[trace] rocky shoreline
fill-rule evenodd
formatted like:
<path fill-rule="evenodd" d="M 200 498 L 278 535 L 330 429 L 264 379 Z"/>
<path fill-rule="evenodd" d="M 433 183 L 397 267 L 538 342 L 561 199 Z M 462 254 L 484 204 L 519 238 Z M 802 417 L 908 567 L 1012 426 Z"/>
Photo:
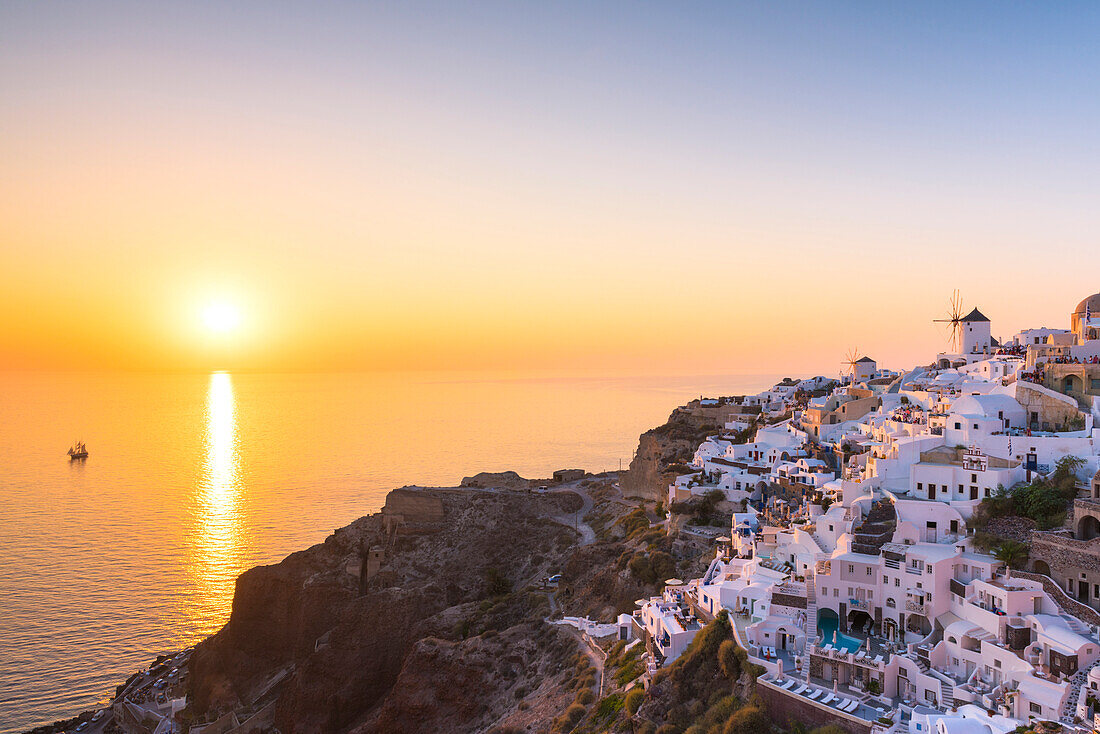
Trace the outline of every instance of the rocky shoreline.
<path fill-rule="evenodd" d="M 593 655 L 573 628 L 546 622 L 567 613 L 608 619 L 633 610 L 633 600 L 654 592 L 656 577 L 638 578 L 625 561 L 673 550 L 662 529 L 631 539 L 630 530 L 657 524 L 656 507 L 668 465 L 684 459 L 684 449 L 703 426 L 674 412 L 668 427 L 642 436 L 643 447 L 628 472 L 591 475 L 569 469 L 548 480 L 528 480 L 513 472 L 473 475 L 454 488 L 406 487 L 390 491 L 383 509 L 334 532 L 323 542 L 272 565 L 256 567 L 238 577 L 230 619 L 222 630 L 198 644 L 188 664 L 187 707 L 178 718 L 191 731 L 331 732 L 540 730 L 564 714 L 576 696 L 561 676 L 573 677 L 577 655 Z M 71 731 L 95 712 L 32 730 L 36 734 Z M 687 570 L 695 561 L 690 545 L 669 567 Z M 559 589 L 546 588 L 544 579 L 559 572 L 564 577 Z M 141 731 L 129 720 L 124 731 Z M 633 512 L 634 524 L 623 523 Z"/>

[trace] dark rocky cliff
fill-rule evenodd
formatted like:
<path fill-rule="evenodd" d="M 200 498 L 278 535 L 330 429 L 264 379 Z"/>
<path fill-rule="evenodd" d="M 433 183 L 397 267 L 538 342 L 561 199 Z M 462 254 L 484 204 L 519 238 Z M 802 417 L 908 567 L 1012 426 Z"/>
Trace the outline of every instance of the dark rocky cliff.
<path fill-rule="evenodd" d="M 237 710 L 239 719 L 272 703 L 274 723 L 282 732 L 385 731 L 396 714 L 383 704 L 418 641 L 439 637 L 461 638 L 490 629 L 505 629 L 518 623 L 541 624 L 545 594 L 506 593 L 547 574 L 576 540 L 575 531 L 553 520 L 581 506 L 578 495 L 466 490 L 415 490 L 442 503 L 444 522 L 418 523 L 405 500 L 399 514 L 412 533 L 398 527 L 395 536 L 386 531 L 385 513 L 364 518 L 334 533 L 324 543 L 292 555 L 279 564 L 251 569 L 238 579 L 231 617 L 224 629 L 198 646 L 191 667 L 194 721 L 210 721 L 224 711 Z M 374 578 L 363 579 L 364 557 L 372 546 L 386 549 L 386 558 Z M 431 648 L 442 661 L 447 643 L 423 643 L 415 660 L 422 659 Z M 476 675 L 457 677 L 479 686 Z"/>
<path fill-rule="evenodd" d="M 668 486 L 678 473 L 684 473 L 700 443 L 709 435 L 717 433 L 720 427 L 712 418 L 684 408 L 676 408 L 664 425 L 648 430 L 640 436 L 637 451 L 621 481 L 624 493 L 629 496 L 636 496 L 648 500 L 665 501 Z"/>

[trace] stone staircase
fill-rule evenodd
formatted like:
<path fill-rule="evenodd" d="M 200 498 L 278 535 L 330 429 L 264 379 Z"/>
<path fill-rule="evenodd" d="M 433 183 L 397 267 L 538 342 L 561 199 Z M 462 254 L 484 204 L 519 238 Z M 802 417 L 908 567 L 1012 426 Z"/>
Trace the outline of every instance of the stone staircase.
<path fill-rule="evenodd" d="M 1086 668 L 1078 671 L 1069 681 L 1069 692 L 1060 712 L 1060 721 L 1064 724 L 1072 726 L 1077 713 L 1077 707 L 1082 689 L 1085 686 L 1088 674 L 1091 669 L 1100 665 L 1100 660 Z"/>
<path fill-rule="evenodd" d="M 853 540 L 851 548 L 854 552 L 862 553 L 868 555 L 880 555 L 882 546 L 891 540 L 897 523 L 896 512 L 892 502 L 886 498 L 876 502 L 858 527 L 853 529 Z"/>

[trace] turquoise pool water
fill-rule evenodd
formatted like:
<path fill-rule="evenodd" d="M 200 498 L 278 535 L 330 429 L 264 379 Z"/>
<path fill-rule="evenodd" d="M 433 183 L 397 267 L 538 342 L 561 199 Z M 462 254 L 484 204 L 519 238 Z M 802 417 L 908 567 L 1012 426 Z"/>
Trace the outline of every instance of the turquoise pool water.
<path fill-rule="evenodd" d="M 831 617 L 822 617 L 819 613 L 818 626 L 818 631 L 823 637 L 823 643 L 827 644 L 831 643 L 834 647 L 843 649 L 849 652 L 854 652 L 860 648 L 863 643 L 859 640 L 848 636 L 838 632 L 838 620 Z"/>

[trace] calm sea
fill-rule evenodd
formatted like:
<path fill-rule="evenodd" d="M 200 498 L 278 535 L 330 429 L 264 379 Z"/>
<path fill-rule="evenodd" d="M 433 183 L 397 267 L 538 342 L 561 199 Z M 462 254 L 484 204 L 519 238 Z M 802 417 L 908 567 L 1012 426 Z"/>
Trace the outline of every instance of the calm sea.
<path fill-rule="evenodd" d="M 639 433 L 662 422 L 673 407 L 701 394 L 729 394 L 764 389 L 776 376 L 601 379 L 473 379 L 467 376 L 264 375 L 215 373 L 202 375 L 86 374 L 0 374 L 0 734 L 23 731 L 105 702 L 115 686 L 158 654 L 182 648 L 217 630 L 228 618 L 235 575 L 323 540 L 332 530 L 380 508 L 388 489 L 406 484 L 453 485 L 476 471 L 515 470 L 528 477 L 542 477 L 559 468 L 614 469 L 629 462 Z M 65 452 L 75 439 L 86 440 L 91 454 L 87 461 L 70 463 Z"/>

